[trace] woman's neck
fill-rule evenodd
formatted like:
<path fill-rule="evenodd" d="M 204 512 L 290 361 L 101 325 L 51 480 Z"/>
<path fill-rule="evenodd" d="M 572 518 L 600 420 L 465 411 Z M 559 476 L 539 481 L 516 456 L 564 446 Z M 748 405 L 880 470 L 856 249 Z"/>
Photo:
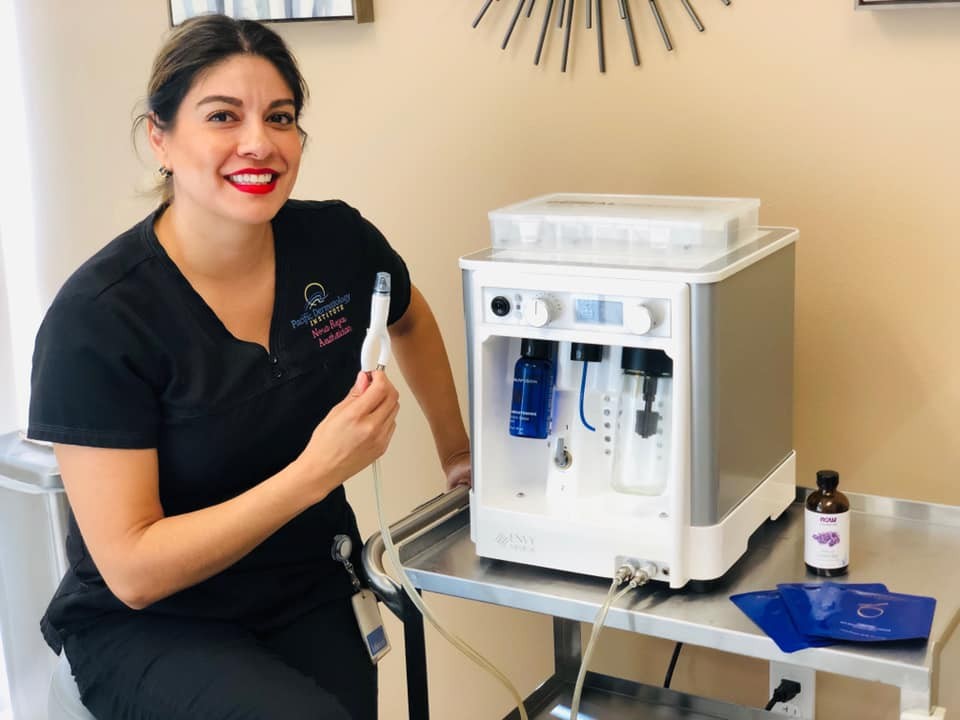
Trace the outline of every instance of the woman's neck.
<path fill-rule="evenodd" d="M 219 218 L 214 218 L 190 211 L 188 207 L 172 202 L 155 224 L 155 232 L 162 247 L 185 275 L 205 277 L 211 279 L 239 278 L 262 270 L 265 263 L 272 263 L 274 253 L 272 228 L 270 222 L 257 225 L 226 222 Z"/>

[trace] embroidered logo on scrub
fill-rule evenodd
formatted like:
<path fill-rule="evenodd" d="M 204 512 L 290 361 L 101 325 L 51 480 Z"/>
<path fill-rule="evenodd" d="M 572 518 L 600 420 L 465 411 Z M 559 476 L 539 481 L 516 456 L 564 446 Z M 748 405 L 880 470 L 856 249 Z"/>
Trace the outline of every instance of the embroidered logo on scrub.
<path fill-rule="evenodd" d="M 347 293 L 331 298 L 322 284 L 317 282 L 311 282 L 304 288 L 304 298 L 305 302 L 304 311 L 300 316 L 290 321 L 292 328 L 307 327 L 311 328 L 311 334 L 321 347 L 327 346 L 352 332 L 352 327 L 342 315 L 346 306 L 351 300 L 351 294 Z"/>

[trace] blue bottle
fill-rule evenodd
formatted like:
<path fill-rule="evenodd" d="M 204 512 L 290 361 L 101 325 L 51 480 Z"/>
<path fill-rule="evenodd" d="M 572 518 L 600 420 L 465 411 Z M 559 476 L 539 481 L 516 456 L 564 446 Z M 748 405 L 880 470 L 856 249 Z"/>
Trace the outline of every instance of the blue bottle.
<path fill-rule="evenodd" d="M 516 362 L 514 374 L 512 402 L 509 427 L 510 434 L 517 437 L 546 439 L 550 430 L 555 375 L 552 359 L 552 342 L 543 340 L 523 339 L 521 343 L 521 356 Z"/>

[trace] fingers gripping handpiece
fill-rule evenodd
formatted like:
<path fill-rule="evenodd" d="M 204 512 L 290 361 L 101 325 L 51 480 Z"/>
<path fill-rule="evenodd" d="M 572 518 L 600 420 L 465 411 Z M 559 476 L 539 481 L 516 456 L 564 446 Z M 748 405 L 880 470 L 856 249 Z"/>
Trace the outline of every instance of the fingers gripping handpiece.
<path fill-rule="evenodd" d="M 390 338 L 387 328 L 387 321 L 389 312 L 391 285 L 391 275 L 386 272 L 377 272 L 371 302 L 371 314 L 370 323 L 361 350 L 361 370 L 368 373 L 377 370 L 384 370 L 389 360 L 391 351 Z"/>

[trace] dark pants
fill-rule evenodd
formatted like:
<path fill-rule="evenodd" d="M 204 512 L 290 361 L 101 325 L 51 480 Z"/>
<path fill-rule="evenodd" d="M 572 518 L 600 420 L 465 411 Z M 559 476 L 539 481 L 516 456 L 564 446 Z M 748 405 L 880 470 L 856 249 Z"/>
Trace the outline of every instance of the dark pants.
<path fill-rule="evenodd" d="M 66 638 L 64 647 L 83 700 L 97 720 L 369 720 L 377 717 L 377 674 L 363 646 L 349 599 L 335 601 L 282 627 L 259 632 L 233 623 L 135 613 L 104 617 L 95 626 Z"/>

